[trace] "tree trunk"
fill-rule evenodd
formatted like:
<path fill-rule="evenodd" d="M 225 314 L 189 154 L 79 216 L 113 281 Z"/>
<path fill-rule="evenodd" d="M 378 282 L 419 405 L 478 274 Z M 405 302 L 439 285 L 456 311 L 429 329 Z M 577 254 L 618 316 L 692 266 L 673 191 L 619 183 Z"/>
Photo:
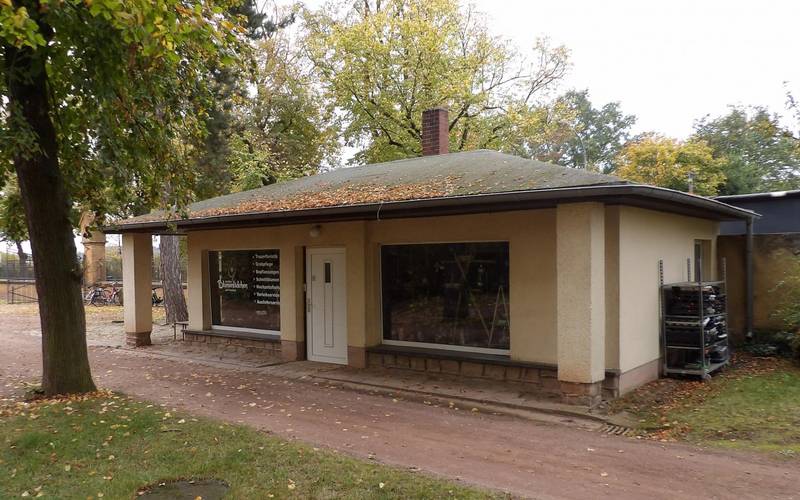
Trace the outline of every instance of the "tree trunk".
<path fill-rule="evenodd" d="M 86 341 L 85 317 L 80 285 L 81 269 L 77 257 L 70 217 L 70 201 L 59 165 L 56 132 L 51 118 L 46 68 L 46 48 L 35 49 L 5 46 L 6 76 L 10 111 L 18 114 L 37 140 L 37 146 L 26 151 L 15 150 L 13 160 L 26 217 L 33 258 L 42 334 L 43 375 L 42 384 L 45 394 L 50 395 L 87 392 L 95 389 L 90 370 Z M 43 33 L 48 36 L 52 30 L 39 21 Z M 24 132 L 15 129 L 17 137 Z"/>
<path fill-rule="evenodd" d="M 15 240 L 15 244 L 17 249 L 18 261 L 20 266 L 20 270 L 23 270 L 27 262 L 27 255 L 24 251 L 21 241 Z"/>
<path fill-rule="evenodd" d="M 162 280 L 163 284 L 164 302 L 167 323 L 174 323 L 178 321 L 187 321 L 188 317 L 187 307 L 183 290 L 180 261 L 180 236 L 174 236 L 160 235 L 159 250 Z"/>

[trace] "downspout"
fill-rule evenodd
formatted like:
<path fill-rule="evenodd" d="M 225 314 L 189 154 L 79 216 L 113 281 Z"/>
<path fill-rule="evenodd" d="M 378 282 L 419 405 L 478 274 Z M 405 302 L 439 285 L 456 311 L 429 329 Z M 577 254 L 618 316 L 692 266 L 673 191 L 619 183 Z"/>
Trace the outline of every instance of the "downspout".
<path fill-rule="evenodd" d="M 754 237 L 753 234 L 753 227 L 754 219 L 751 217 L 746 220 L 746 246 L 745 250 L 746 270 L 746 314 L 745 318 L 746 328 L 746 339 L 753 339 L 754 301 L 753 293 L 754 285 L 754 273 L 753 250 Z"/>

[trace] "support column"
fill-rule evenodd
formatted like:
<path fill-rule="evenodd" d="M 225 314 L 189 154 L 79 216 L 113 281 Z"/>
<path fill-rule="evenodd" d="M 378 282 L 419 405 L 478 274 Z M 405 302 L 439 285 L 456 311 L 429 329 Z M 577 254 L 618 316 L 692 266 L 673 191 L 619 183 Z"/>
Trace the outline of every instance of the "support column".
<path fill-rule="evenodd" d="M 565 402 L 592 405 L 600 401 L 602 381 L 605 377 L 605 211 L 603 203 L 571 203 L 557 206 L 557 338 L 558 377 Z"/>
<path fill-rule="evenodd" d="M 201 331 L 209 329 L 211 325 L 210 304 L 209 270 L 208 253 L 203 247 L 202 241 L 198 241 L 196 234 L 188 233 L 187 238 L 187 251 L 188 255 L 187 276 L 187 306 L 189 319 L 188 330 Z"/>
<path fill-rule="evenodd" d="M 305 324 L 304 261 L 305 248 L 290 243 L 282 246 L 280 259 L 281 293 L 280 319 L 281 341 L 281 357 L 286 362 L 306 360 Z"/>
<path fill-rule="evenodd" d="M 357 227 L 351 237 L 351 241 L 346 250 L 347 282 L 347 295 L 348 299 L 347 312 L 348 343 L 347 354 L 348 366 L 355 368 L 366 368 L 367 364 L 366 348 L 367 344 L 366 304 L 367 298 L 367 284 L 366 277 L 367 267 L 366 222 L 357 222 Z"/>
<path fill-rule="evenodd" d="M 123 287 L 124 315 L 124 323 L 126 335 L 126 344 L 135 347 L 151 344 L 150 336 L 152 328 L 152 262 L 153 252 L 151 234 L 123 234 L 122 241 Z"/>

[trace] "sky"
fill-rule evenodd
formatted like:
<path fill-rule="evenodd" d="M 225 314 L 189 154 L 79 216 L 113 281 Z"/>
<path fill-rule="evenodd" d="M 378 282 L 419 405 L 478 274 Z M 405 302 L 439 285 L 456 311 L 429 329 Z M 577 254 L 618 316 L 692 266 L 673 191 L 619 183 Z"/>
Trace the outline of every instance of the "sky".
<path fill-rule="evenodd" d="M 732 104 L 761 105 L 784 114 L 787 88 L 800 93 L 799 35 L 800 2 L 769 0 L 668 0 L 611 0 L 599 1 L 577 0 L 539 1 L 511 0 L 475 0 L 476 7 L 488 15 L 488 24 L 494 33 L 509 37 L 521 48 L 530 46 L 534 37 L 544 35 L 571 49 L 573 68 L 566 82 L 567 87 L 588 88 L 593 102 L 619 101 L 624 111 L 638 116 L 637 131 L 654 131 L 681 138 L 690 135 L 695 120 L 707 114 L 720 115 Z"/>
<path fill-rule="evenodd" d="M 694 121 L 708 114 L 723 115 L 730 104 L 761 105 L 784 114 L 787 88 L 800 95 L 799 37 L 800 2 L 785 0 L 594 0 L 472 0 L 475 7 L 487 15 L 487 23 L 492 33 L 512 39 L 521 50 L 531 48 L 536 37 L 547 36 L 556 44 L 563 44 L 571 50 L 573 68 L 563 88 L 588 89 L 595 105 L 618 100 L 624 111 L 638 116 L 636 132 L 653 131 L 680 138 L 690 135 Z M 312 8 L 321 4 L 323 0 L 309 0 L 305 3 Z"/>

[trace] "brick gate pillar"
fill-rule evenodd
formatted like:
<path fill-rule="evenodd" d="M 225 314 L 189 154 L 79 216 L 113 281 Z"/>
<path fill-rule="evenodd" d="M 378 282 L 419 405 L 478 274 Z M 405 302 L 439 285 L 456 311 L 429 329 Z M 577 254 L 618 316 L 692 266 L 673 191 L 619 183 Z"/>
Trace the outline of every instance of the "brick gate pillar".
<path fill-rule="evenodd" d="M 89 286 L 97 284 L 106 279 L 106 265 L 105 256 L 106 236 L 103 232 L 96 228 L 89 231 L 88 229 L 94 222 L 94 215 L 90 212 L 84 212 L 81 217 L 80 222 L 80 228 L 82 236 L 82 243 L 84 247 L 84 285 Z"/>

